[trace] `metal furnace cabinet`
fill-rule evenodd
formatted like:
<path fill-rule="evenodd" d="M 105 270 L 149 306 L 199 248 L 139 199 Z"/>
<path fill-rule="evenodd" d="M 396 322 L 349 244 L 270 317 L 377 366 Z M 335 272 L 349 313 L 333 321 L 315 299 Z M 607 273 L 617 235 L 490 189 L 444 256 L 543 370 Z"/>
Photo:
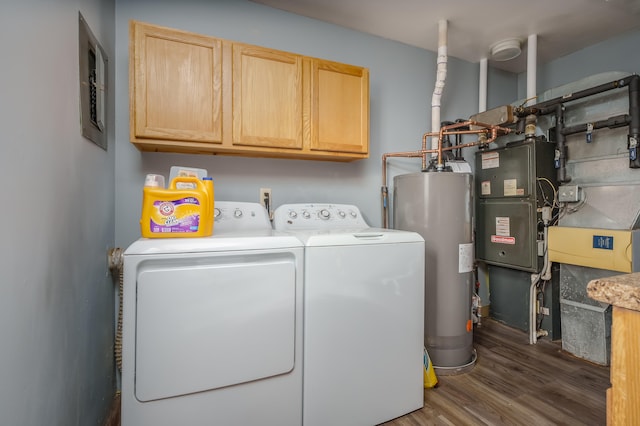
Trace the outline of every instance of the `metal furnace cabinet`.
<path fill-rule="evenodd" d="M 553 162 L 554 158 L 554 145 L 539 138 L 529 141 L 512 142 L 503 147 L 476 152 L 476 258 L 490 264 L 534 273 L 540 272 L 543 260 L 542 253 L 538 253 L 538 242 L 543 239 L 541 215 L 538 209 L 546 205 L 553 206 L 554 190 L 557 186 Z"/>
<path fill-rule="evenodd" d="M 500 148 L 480 151 L 476 154 L 476 240 L 476 259 L 487 264 L 490 286 L 490 310 L 492 318 L 524 331 L 529 330 L 529 290 L 531 283 L 530 274 L 540 272 L 543 265 L 543 247 L 544 231 L 539 208 L 553 205 L 554 190 L 557 186 L 554 164 L 554 144 L 540 139 L 514 142 Z M 552 340 L 558 339 L 561 334 L 557 268 L 553 268 L 551 284 L 543 287 L 541 303 L 546 311 L 540 327 L 548 331 Z"/>

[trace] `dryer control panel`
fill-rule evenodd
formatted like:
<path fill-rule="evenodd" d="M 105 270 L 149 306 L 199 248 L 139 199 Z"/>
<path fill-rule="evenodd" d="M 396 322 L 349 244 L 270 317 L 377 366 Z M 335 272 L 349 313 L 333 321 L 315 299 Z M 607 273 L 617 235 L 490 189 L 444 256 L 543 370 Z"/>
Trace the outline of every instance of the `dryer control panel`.
<path fill-rule="evenodd" d="M 355 205 L 339 204 L 320 204 L 312 203 L 310 204 L 286 204 L 279 207 L 275 210 L 273 223 L 275 230 L 285 231 L 304 230 L 339 229 L 356 228 L 368 228 L 369 226 L 364 219 L 359 209 Z"/>
<path fill-rule="evenodd" d="M 271 223 L 266 209 L 260 203 L 224 201 L 218 201 L 216 200 L 214 204 L 214 235 L 222 233 L 230 232 L 264 230 L 272 230 Z"/>

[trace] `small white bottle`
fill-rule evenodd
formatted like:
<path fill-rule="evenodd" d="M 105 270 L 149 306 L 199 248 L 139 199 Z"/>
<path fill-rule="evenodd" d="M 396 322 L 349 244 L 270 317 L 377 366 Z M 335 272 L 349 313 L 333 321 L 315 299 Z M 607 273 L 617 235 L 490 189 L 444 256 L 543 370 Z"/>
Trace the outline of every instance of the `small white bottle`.
<path fill-rule="evenodd" d="M 164 177 L 163 175 L 153 174 L 147 174 L 145 180 L 145 187 L 148 187 L 165 188 L 165 182 Z"/>

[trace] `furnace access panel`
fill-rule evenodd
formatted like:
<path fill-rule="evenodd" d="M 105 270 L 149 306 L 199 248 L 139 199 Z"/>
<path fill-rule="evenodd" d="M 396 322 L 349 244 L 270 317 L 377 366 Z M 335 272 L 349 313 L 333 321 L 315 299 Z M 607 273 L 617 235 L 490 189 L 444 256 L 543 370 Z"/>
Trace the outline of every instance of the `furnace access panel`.
<path fill-rule="evenodd" d="M 513 142 L 503 147 L 476 152 L 476 258 L 487 263 L 532 272 L 539 272 L 542 265 L 542 253 L 538 253 L 538 240 L 542 240 L 543 236 L 540 208 L 546 205 L 552 207 L 554 194 L 553 187 L 557 188 L 554 165 L 555 144 L 539 138 L 534 140 Z"/>

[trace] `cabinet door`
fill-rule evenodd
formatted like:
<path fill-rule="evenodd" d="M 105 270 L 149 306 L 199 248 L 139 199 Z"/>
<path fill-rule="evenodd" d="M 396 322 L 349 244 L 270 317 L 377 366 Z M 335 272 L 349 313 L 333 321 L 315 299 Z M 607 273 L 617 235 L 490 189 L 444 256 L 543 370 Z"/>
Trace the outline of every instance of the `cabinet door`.
<path fill-rule="evenodd" d="M 312 63 L 311 76 L 312 85 L 311 102 L 311 149 L 316 150 L 368 154 L 369 140 L 369 77 L 367 69 L 359 67 L 322 60 L 314 59 Z"/>
<path fill-rule="evenodd" d="M 180 31 L 133 22 L 131 26 L 130 77 L 131 85 L 131 140 L 142 138 L 214 143 L 222 143 L 221 81 L 222 76 L 221 59 L 221 40 Z"/>
<path fill-rule="evenodd" d="M 302 149 L 302 56 L 244 44 L 233 44 L 233 145 L 241 145 L 280 148 Z"/>

